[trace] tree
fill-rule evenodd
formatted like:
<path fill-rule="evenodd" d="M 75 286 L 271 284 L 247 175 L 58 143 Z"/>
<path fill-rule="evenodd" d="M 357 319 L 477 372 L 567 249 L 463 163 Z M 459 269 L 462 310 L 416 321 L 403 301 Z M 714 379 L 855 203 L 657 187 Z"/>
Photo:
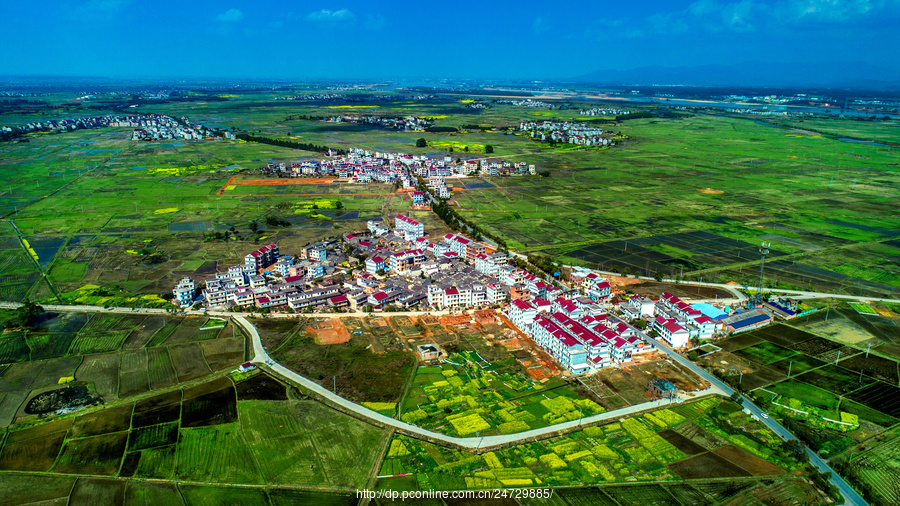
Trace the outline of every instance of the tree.
<path fill-rule="evenodd" d="M 258 224 L 254 221 L 249 224 L 249 230 L 254 233 L 258 231 Z"/>
<path fill-rule="evenodd" d="M 31 301 L 27 301 L 16 310 L 16 315 L 14 321 L 16 325 L 25 328 L 34 328 L 40 320 L 40 314 L 45 310 L 41 306 Z"/>
<path fill-rule="evenodd" d="M 658 281 L 661 281 L 663 277 L 663 272 L 658 270 L 655 275 L 655 279 Z"/>
<path fill-rule="evenodd" d="M 492 154 L 494 151 L 494 147 L 491 145 L 485 145 L 485 153 L 488 154 Z"/>
<path fill-rule="evenodd" d="M 416 147 L 422 148 L 427 146 L 427 142 L 426 139 L 422 138 L 419 138 L 416 142 Z"/>

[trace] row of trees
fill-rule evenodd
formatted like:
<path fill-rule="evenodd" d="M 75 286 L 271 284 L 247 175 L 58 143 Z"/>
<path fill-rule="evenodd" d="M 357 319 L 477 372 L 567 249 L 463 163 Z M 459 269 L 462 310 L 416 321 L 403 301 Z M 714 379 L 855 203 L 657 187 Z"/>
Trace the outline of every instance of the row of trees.
<path fill-rule="evenodd" d="M 254 142 L 278 146 L 327 154 L 331 148 L 326 146 L 309 143 L 304 143 L 278 139 L 271 139 L 266 137 L 242 133 L 235 136 L 239 139 L 250 142 Z M 342 149 L 334 149 L 338 155 L 346 155 L 349 151 Z"/>

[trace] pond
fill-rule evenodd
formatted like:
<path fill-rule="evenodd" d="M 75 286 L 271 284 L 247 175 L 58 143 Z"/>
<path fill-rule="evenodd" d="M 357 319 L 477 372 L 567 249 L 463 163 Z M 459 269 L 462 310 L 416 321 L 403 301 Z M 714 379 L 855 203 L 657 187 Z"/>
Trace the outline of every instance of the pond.
<path fill-rule="evenodd" d="M 866 141 L 849 138 L 838 138 L 838 140 L 845 142 L 874 146 L 885 147 L 891 147 L 891 145 L 883 143 L 872 141 Z"/>

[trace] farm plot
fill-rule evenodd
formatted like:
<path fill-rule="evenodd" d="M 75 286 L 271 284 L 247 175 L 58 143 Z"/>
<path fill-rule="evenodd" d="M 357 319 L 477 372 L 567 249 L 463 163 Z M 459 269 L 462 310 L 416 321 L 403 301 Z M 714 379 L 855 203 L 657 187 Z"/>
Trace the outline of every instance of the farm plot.
<path fill-rule="evenodd" d="M 127 481 L 124 499 L 124 504 L 133 505 L 144 505 L 148 506 L 165 504 L 170 505 L 183 505 L 184 503 L 176 485 L 173 483 L 156 483 L 132 481 Z"/>
<path fill-rule="evenodd" d="M 794 325 L 799 326 L 826 337 L 837 342 L 847 344 L 856 344 L 867 341 L 875 337 L 868 329 L 864 328 L 850 318 L 841 310 L 832 310 L 828 312 L 828 320 L 825 319 L 826 314 L 820 311 L 801 321 L 797 321 Z M 862 316 L 854 312 L 854 316 Z"/>
<path fill-rule="evenodd" d="M 589 506 L 593 505 L 604 506 L 617 506 L 619 503 L 612 499 L 613 493 L 605 493 L 603 489 L 592 487 L 586 487 L 582 488 L 564 488 L 556 489 L 554 494 L 560 502 L 562 506 L 572 505 L 573 506 Z M 552 502 L 538 503 L 536 502 L 532 504 L 553 504 Z M 611 488 L 605 487 L 608 492 L 611 492 Z M 635 487 L 628 487 L 631 489 L 637 488 Z"/>
<path fill-rule="evenodd" d="M 286 386 L 266 374 L 262 373 L 253 376 L 236 384 L 237 395 L 239 400 L 287 400 Z"/>
<path fill-rule="evenodd" d="M 167 338 L 164 343 L 166 345 L 181 344 L 196 340 L 194 336 L 196 335 L 205 321 L 203 318 L 191 317 L 183 319 L 178 326 Z M 216 334 L 202 333 L 205 336 L 212 337 Z"/>
<path fill-rule="evenodd" d="M 263 477 L 266 483 L 342 487 L 358 487 L 366 483 L 385 437 L 383 431 L 310 400 L 289 403 L 266 401 L 241 401 L 239 407 L 240 425 L 250 451 L 259 463 Z"/>
<path fill-rule="evenodd" d="M 90 355 L 86 357 L 80 366 L 76 371 L 75 376 L 76 380 L 93 384 L 98 395 L 103 399 L 107 401 L 117 398 L 117 394 L 119 385 L 119 366 L 120 356 L 117 352 L 99 355 Z"/>
<path fill-rule="evenodd" d="M 171 445 L 177 443 L 179 426 L 178 422 L 167 423 L 137 428 L 131 431 L 128 438 L 128 448 L 130 452 L 138 451 L 155 447 Z"/>
<path fill-rule="evenodd" d="M 564 486 L 633 481 L 653 481 L 681 476 L 672 467 L 687 475 L 692 473 L 698 477 L 725 476 L 750 476 L 737 464 L 694 443 L 692 437 L 681 436 L 678 444 L 696 454 L 691 457 L 656 432 L 663 426 L 676 425 L 680 428 L 691 424 L 686 421 L 693 419 L 704 426 L 703 431 L 711 433 L 718 447 L 733 445 L 745 449 L 756 457 L 763 455 L 771 462 L 797 468 L 800 464 L 790 457 L 776 455 L 766 448 L 778 440 L 778 436 L 761 426 L 751 432 L 741 429 L 750 421 L 729 414 L 743 414 L 737 405 L 712 398 L 664 410 L 636 418 L 627 418 L 619 422 L 585 429 L 568 435 L 502 449 L 478 455 L 437 446 L 401 436 L 395 436 L 379 473 L 383 475 L 412 474 L 416 479 L 409 484 L 401 478 L 384 479 L 378 486 L 393 488 L 435 489 L 482 488 L 534 485 L 538 477 L 544 485 Z M 766 468 L 764 472 L 774 472 L 774 468 Z"/>
<path fill-rule="evenodd" d="M 843 345 L 830 340 L 817 337 L 812 338 L 792 345 L 789 348 L 794 351 L 814 357 L 843 347 Z"/>
<path fill-rule="evenodd" d="M 131 424 L 132 411 L 134 407 L 133 403 L 101 410 L 76 417 L 70 432 L 69 436 L 73 438 L 87 437 L 128 430 Z"/>
<path fill-rule="evenodd" d="M 886 504 L 895 504 L 900 503 L 900 482 L 898 478 L 900 472 L 900 439 L 894 438 L 867 452 L 852 463 L 858 477 L 868 484 Z"/>
<path fill-rule="evenodd" d="M 78 439 L 68 439 L 56 464 L 53 469 L 54 472 L 78 474 L 103 475 L 111 476 L 117 474 L 123 457 L 128 437 L 128 432 L 117 432 L 101 435 Z"/>
<path fill-rule="evenodd" d="M 720 347 L 724 351 L 731 352 L 763 342 L 764 340 L 753 332 L 749 333 L 743 334 L 717 342 L 716 345 Z"/>
<path fill-rule="evenodd" d="M 863 375 L 856 374 L 842 367 L 830 364 L 825 366 L 797 376 L 799 380 L 819 387 L 832 392 L 837 395 L 844 395 L 860 388 L 873 382 L 873 380 Z"/>
<path fill-rule="evenodd" d="M 20 473 L 0 474 L 0 498 L 9 504 L 66 504 L 75 481 L 74 477 L 39 475 L 31 475 Z"/>
<path fill-rule="evenodd" d="M 153 336 L 167 324 L 167 318 L 163 316 L 147 316 L 140 324 L 136 325 L 131 333 L 123 345 L 123 349 L 135 349 L 142 348 L 148 345 Z"/>
<path fill-rule="evenodd" d="M 900 418 L 900 388 L 879 382 L 873 384 L 853 392 L 848 397 L 857 402 L 871 408 L 896 418 Z"/>
<path fill-rule="evenodd" d="M 840 399 L 833 393 L 806 383 L 794 380 L 790 380 L 775 384 L 766 389 L 790 399 L 796 399 L 804 403 L 826 411 L 834 412 L 838 410 Z"/>
<path fill-rule="evenodd" d="M 156 389 L 174 386 L 178 382 L 176 374 L 167 348 L 163 347 L 147 348 L 148 358 L 148 372 L 150 388 L 155 390 Z"/>
<path fill-rule="evenodd" d="M 43 366 L 31 386 L 32 389 L 38 389 L 58 385 L 61 378 L 73 377 L 75 372 L 82 362 L 82 357 L 76 356 L 64 357 L 43 361 Z"/>
<path fill-rule="evenodd" d="M 41 360 L 65 356 L 68 352 L 76 338 L 76 335 L 72 333 L 29 333 L 25 334 L 25 340 L 31 350 L 31 360 Z"/>
<path fill-rule="evenodd" d="M 410 375 L 415 359 L 412 354 L 404 351 L 391 351 L 384 353 L 374 353 L 375 346 L 365 336 L 353 335 L 348 343 L 329 345 L 317 345 L 312 338 L 304 333 L 299 333 L 285 339 L 285 343 L 278 345 L 276 351 L 270 352 L 274 358 L 287 367 L 327 388 L 333 388 L 333 378 L 336 378 L 338 394 L 357 402 L 397 402 Z"/>
<path fill-rule="evenodd" d="M 564 253 L 568 257 L 578 259 L 595 265 L 603 264 L 607 270 L 628 267 L 632 272 L 651 273 L 661 272 L 667 274 L 680 272 L 682 268 L 686 271 L 727 265 L 746 261 L 758 256 L 758 246 L 704 231 L 696 231 L 666 235 L 657 235 L 624 241 L 612 241 L 595 244 Z M 779 251 L 771 250 L 772 258 L 785 255 Z"/>
<path fill-rule="evenodd" d="M 217 371 L 236 366 L 244 362 L 245 352 L 245 339 L 241 337 L 232 338 L 228 337 L 198 342 L 203 351 L 203 354 L 209 366 L 213 371 Z"/>
<path fill-rule="evenodd" d="M 780 346 L 789 348 L 795 345 L 818 337 L 813 334 L 785 324 L 780 324 L 772 326 L 768 326 L 752 332 L 755 335 Z"/>
<path fill-rule="evenodd" d="M 238 505 L 249 504 L 267 504 L 267 495 L 264 488 L 233 487 L 206 485 L 182 485 L 179 488 L 186 504 L 201 506 L 213 506 L 219 504 L 234 504 Z"/>
<path fill-rule="evenodd" d="M 24 333 L 20 332 L 6 332 L 0 335 L 0 364 L 18 362 L 24 362 L 30 359 L 31 350 L 26 342 Z"/>
<path fill-rule="evenodd" d="M 0 470 L 33 471 L 49 471 L 55 462 L 64 442 L 67 430 L 71 424 L 71 420 L 67 420 L 68 423 L 52 423 L 30 429 L 23 429 L 9 434 L 0 453 Z"/>
<path fill-rule="evenodd" d="M 152 336 L 145 346 L 148 347 L 152 347 L 161 346 L 175 331 L 183 320 L 183 318 L 178 318 L 174 319 L 168 319 L 162 327 L 156 332 Z"/>
<path fill-rule="evenodd" d="M 502 370 L 483 369 L 459 354 L 453 354 L 447 363 L 432 367 L 420 367 L 417 371 L 412 388 L 404 402 L 402 419 L 408 423 L 461 436 L 473 434 L 512 433 L 575 419 L 604 411 L 602 407 L 587 399 L 579 399 L 572 391 L 565 388 L 546 388 L 542 385 Z"/>
<path fill-rule="evenodd" d="M 234 423 L 227 424 L 183 429 L 179 430 L 179 441 L 177 447 L 177 465 L 175 475 L 177 479 L 206 482 L 262 484 L 262 480 L 253 467 L 245 465 L 253 460 L 240 435 L 238 425 Z"/>
<path fill-rule="evenodd" d="M 92 478 L 79 478 L 77 481 L 69 499 L 69 504 L 74 505 L 109 504 L 123 504 L 125 492 L 125 480 Z"/>
<path fill-rule="evenodd" d="M 790 350 L 769 342 L 762 342 L 733 352 L 737 356 L 758 364 L 768 364 L 782 360 L 788 359 L 797 353 Z"/>
<path fill-rule="evenodd" d="M 182 390 L 177 390 L 149 398 L 140 400 L 135 404 L 131 424 L 133 428 L 136 428 L 176 421 L 180 418 L 181 412 Z"/>
<path fill-rule="evenodd" d="M 168 347 L 169 351 L 179 382 L 186 382 L 206 375 L 212 372 L 205 360 L 201 347 L 196 343 L 191 343 Z"/>
<path fill-rule="evenodd" d="M 885 382 L 892 385 L 897 385 L 898 381 L 898 363 L 896 361 L 871 354 L 867 357 L 863 353 L 840 361 L 839 365 L 852 372 L 862 372 L 863 374 Z"/>
<path fill-rule="evenodd" d="M 134 469 L 133 476 L 143 478 L 166 479 L 173 479 L 176 461 L 176 445 L 171 445 L 145 449 L 139 452 L 130 452 L 126 458 L 131 460 L 131 465 Z"/>
<path fill-rule="evenodd" d="M 237 418 L 237 400 L 234 387 L 230 385 L 225 388 L 193 397 L 190 390 L 185 392 L 185 399 L 182 406 L 182 427 L 196 427 L 234 422 Z"/>
<path fill-rule="evenodd" d="M 770 364 L 769 367 L 774 370 L 786 375 L 790 373 L 793 377 L 815 368 L 825 365 L 826 362 L 809 356 L 798 354 L 786 359 Z"/>

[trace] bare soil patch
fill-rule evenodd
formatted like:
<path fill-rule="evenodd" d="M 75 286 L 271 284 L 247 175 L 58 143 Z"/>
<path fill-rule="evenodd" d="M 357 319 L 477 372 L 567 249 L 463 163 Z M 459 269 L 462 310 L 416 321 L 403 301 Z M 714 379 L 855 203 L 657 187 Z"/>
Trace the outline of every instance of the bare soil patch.
<path fill-rule="evenodd" d="M 740 448 L 731 445 L 713 450 L 718 455 L 737 465 L 754 476 L 765 475 L 784 474 L 787 472 L 780 467 L 753 455 Z"/>
<path fill-rule="evenodd" d="M 673 472 L 679 476 L 686 479 L 720 478 L 749 476 L 749 473 L 722 457 L 713 452 L 707 452 L 666 466 Z"/>
<path fill-rule="evenodd" d="M 314 335 L 314 339 L 317 344 L 323 345 L 344 343 L 349 341 L 351 336 L 340 318 L 334 318 L 324 321 L 314 322 L 303 330 Z"/>
<path fill-rule="evenodd" d="M 134 404 L 127 404 L 97 411 L 76 417 L 71 433 L 71 437 L 86 437 L 127 430 L 130 426 Z"/>
<path fill-rule="evenodd" d="M 276 380 L 263 373 L 254 376 L 237 384 L 236 389 L 239 400 L 287 400 L 287 391 L 285 386 Z"/>

